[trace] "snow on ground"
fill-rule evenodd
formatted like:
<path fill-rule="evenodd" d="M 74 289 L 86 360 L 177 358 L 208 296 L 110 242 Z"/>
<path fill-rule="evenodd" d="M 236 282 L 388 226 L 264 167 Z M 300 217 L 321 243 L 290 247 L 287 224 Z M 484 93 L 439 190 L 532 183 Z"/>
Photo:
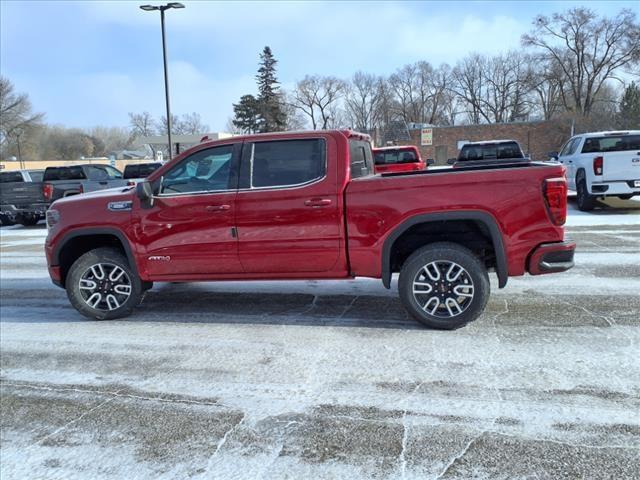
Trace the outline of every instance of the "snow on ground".
<path fill-rule="evenodd" d="M 207 478 L 418 478 L 639 478 L 640 472 L 640 362 L 637 355 L 640 325 L 640 225 L 625 222 L 629 215 L 616 207 L 589 216 L 570 212 L 568 233 L 578 244 L 575 269 L 559 275 L 512 278 L 502 291 L 495 285 L 485 314 L 469 326 L 450 333 L 423 329 L 402 310 L 394 287 L 386 291 L 378 280 L 157 284 L 131 318 L 109 322 L 88 322 L 70 307 L 64 291 L 50 284 L 43 253 L 44 227 L 0 229 L 0 424 L 2 448 L 0 478 Z M 577 217 L 597 219 L 597 223 L 570 224 Z"/>

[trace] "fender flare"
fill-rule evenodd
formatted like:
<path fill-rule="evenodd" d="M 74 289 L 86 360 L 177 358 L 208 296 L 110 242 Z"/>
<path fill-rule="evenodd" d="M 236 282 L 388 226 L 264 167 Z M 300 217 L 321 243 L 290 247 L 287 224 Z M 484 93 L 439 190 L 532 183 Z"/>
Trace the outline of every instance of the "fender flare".
<path fill-rule="evenodd" d="M 506 286 L 508 277 L 508 266 L 504 244 L 503 237 L 497 222 L 491 214 L 480 211 L 457 211 L 453 212 L 438 212 L 426 214 L 422 214 L 411 217 L 400 224 L 388 235 L 383 244 L 381 277 L 384 286 L 389 290 L 391 282 L 391 250 L 396 240 L 406 231 L 411 227 L 417 224 L 451 220 L 471 220 L 479 222 L 486 226 L 490 234 L 496 257 L 496 271 L 499 282 L 499 288 Z"/>
<path fill-rule="evenodd" d="M 116 228 L 102 227 L 97 228 L 91 227 L 86 228 L 78 228 L 64 234 L 61 239 L 57 242 L 52 254 L 52 265 L 60 265 L 60 254 L 62 250 L 69 241 L 75 238 L 94 235 L 111 235 L 116 237 L 122 245 L 129 263 L 137 276 L 140 277 L 138 270 L 137 265 L 129 239 L 122 231 Z"/>

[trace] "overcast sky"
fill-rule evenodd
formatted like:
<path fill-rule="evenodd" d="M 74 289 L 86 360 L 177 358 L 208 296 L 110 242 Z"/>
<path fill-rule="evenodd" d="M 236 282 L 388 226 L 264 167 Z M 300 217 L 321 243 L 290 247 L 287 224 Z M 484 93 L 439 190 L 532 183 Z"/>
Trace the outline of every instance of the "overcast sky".
<path fill-rule="evenodd" d="M 421 2 L 393 3 L 371 2 L 229 2 L 183 1 L 186 9 L 167 11 L 167 28 L 172 112 L 178 114 L 197 111 L 213 131 L 222 130 L 232 113 L 232 105 L 244 93 L 255 93 L 255 76 L 259 53 L 265 45 L 270 45 L 278 61 L 278 77 L 284 87 L 290 87 L 306 74 L 334 75 L 346 78 L 359 70 L 386 76 L 405 63 L 425 60 L 435 65 L 445 62 L 452 64 L 471 52 L 496 53 L 520 47 L 520 35 L 529 30 L 535 14 L 547 14 L 583 4 L 603 14 L 612 16 L 623 8 L 638 8 L 638 2 Z M 128 124 L 128 112 L 149 111 L 157 117 L 164 112 L 162 64 L 159 14 L 139 10 L 140 1 L 87 2 L 21 1 L 1 1 L 0 6 L 0 72 L 14 83 L 17 90 L 28 93 L 36 110 L 46 112 L 46 121 L 76 127 Z"/>

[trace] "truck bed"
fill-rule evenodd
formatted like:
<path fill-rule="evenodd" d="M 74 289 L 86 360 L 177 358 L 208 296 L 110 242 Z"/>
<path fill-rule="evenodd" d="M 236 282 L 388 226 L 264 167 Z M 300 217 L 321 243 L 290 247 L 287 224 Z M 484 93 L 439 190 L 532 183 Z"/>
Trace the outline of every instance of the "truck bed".
<path fill-rule="evenodd" d="M 527 162 L 466 168 L 446 168 L 404 173 L 385 174 L 355 179 L 349 183 L 345 197 L 351 269 L 355 275 L 380 276 L 380 259 L 387 234 L 407 219 L 419 215 L 442 215 L 443 221 L 447 221 L 447 213 L 480 212 L 492 218 L 500 231 L 509 263 L 509 276 L 516 276 L 525 274 L 527 256 L 538 244 L 539 234 L 550 242 L 563 240 L 563 228 L 552 224 L 549 220 L 542 190 L 545 179 L 564 176 L 564 168 L 558 164 Z M 539 232 L 535 239 L 528 237 L 529 232 Z"/>

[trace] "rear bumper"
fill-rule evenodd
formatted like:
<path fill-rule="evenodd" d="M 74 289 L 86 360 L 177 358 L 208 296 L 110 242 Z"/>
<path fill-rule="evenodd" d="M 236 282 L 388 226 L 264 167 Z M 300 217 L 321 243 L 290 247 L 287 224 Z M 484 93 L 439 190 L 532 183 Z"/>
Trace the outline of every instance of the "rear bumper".
<path fill-rule="evenodd" d="M 44 215 L 49 206 L 49 203 L 41 203 L 37 204 L 33 204 L 26 206 L 18 206 L 11 204 L 6 204 L 0 205 L 0 213 L 11 216 L 15 216 L 19 214 L 27 214 L 31 213 Z"/>
<path fill-rule="evenodd" d="M 540 245 L 534 249 L 530 256 L 528 264 L 528 270 L 531 275 L 536 275 L 561 272 L 568 270 L 574 266 L 574 253 L 576 245 L 575 242 L 567 241 L 562 242 L 546 243 Z"/>
<path fill-rule="evenodd" d="M 605 196 L 610 195 L 640 195 L 640 187 L 635 187 L 635 180 L 622 180 L 618 181 L 593 182 L 590 186 L 590 193 L 594 195 L 601 195 Z"/>

